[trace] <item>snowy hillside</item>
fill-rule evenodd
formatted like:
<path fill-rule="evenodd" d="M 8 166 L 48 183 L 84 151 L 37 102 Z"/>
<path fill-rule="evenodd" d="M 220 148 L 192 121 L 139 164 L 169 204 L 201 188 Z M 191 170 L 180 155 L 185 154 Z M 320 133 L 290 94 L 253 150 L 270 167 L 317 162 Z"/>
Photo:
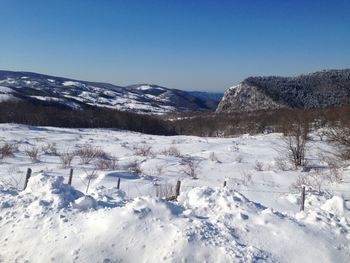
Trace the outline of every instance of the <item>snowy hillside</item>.
<path fill-rule="evenodd" d="M 138 113 L 161 114 L 171 112 L 215 110 L 221 98 L 220 94 L 200 92 L 198 93 L 166 88 L 155 85 L 143 84 L 123 87 L 105 83 L 101 83 L 73 80 L 65 78 L 44 75 L 35 73 L 25 72 L 0 71 L 0 101 L 22 100 L 38 102 L 51 105 L 63 106 L 75 109 L 87 107 L 103 107 Z"/>
<path fill-rule="evenodd" d="M 224 96 L 217 108 L 217 112 L 222 112 L 253 111 L 270 109 L 291 108 L 300 108 L 304 109 L 323 108 L 333 106 L 339 106 L 349 104 L 350 100 L 350 69 L 344 69 L 340 70 L 326 70 L 298 76 L 290 77 L 264 76 L 266 77 L 249 77 L 240 83 L 234 88 L 230 88 L 226 91 Z"/>
<path fill-rule="evenodd" d="M 14 153 L 1 159 L 0 178 L 0 262 L 347 262 L 350 257 L 350 192 L 348 188 L 350 180 L 350 167 L 341 168 L 343 179 L 338 182 L 322 182 L 322 195 L 309 189 L 306 194 L 305 211 L 300 213 L 300 191 L 292 186 L 300 176 L 313 174 L 326 175 L 331 171 L 320 155 L 330 148 L 314 135 L 309 148 L 313 150 L 308 153 L 309 167 L 306 171 L 282 169 L 277 161 L 280 154 L 276 150 L 282 143 L 281 134 L 272 134 L 251 136 L 245 135 L 233 138 L 205 138 L 185 136 L 153 136 L 130 132 L 105 129 L 68 129 L 7 124 L 0 124 L 0 146 L 9 145 Z M 181 181 L 181 193 L 176 202 L 159 197 L 172 195 L 177 180 Z M 69 165 L 64 168 L 64 157 L 74 152 L 71 164 L 73 171 L 72 187 L 67 184 L 70 170 Z M 188 163 L 189 159 L 199 165 L 194 171 L 195 179 L 188 175 Z M 26 188 L 23 192 L 24 178 L 28 167 L 34 170 Z M 96 152 L 93 157 L 81 153 Z M 35 149 L 39 150 L 37 158 L 33 158 Z M 116 188 L 120 178 L 120 190 Z M 223 188 L 224 180 L 228 185 Z"/>

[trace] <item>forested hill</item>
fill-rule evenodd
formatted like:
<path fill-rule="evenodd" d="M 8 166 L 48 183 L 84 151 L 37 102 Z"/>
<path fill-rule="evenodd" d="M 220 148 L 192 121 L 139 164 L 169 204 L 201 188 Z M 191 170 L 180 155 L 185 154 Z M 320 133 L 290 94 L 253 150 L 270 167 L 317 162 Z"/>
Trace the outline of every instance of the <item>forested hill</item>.
<path fill-rule="evenodd" d="M 306 109 L 317 108 L 321 108 L 331 106 L 340 106 L 350 102 L 350 69 L 345 69 L 341 70 L 328 70 L 292 77 L 280 77 L 276 76 L 258 77 L 249 77 L 236 86 L 228 89 L 218 107 L 217 112 L 244 111 L 249 111 L 266 109 L 289 108 L 302 108 Z"/>

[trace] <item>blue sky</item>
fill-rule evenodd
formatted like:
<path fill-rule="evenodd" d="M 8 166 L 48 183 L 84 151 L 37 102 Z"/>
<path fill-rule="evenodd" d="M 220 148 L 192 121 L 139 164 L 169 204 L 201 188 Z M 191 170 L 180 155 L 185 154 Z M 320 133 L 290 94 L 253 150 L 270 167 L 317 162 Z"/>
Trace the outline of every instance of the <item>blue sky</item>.
<path fill-rule="evenodd" d="M 249 76 L 260 75 L 292 75 L 325 69 L 338 68 L 350 68 L 350 0 L 317 1 L 311 0 L 278 1 L 260 0 L 222 1 L 190 0 L 127 0 L 123 1 L 99 0 L 0 0 L 1 23 L 0 30 L 0 69 L 27 71 L 31 71 L 86 80 L 108 82 L 120 85 L 139 83 L 154 83 L 168 87 L 190 90 L 221 91 Z"/>

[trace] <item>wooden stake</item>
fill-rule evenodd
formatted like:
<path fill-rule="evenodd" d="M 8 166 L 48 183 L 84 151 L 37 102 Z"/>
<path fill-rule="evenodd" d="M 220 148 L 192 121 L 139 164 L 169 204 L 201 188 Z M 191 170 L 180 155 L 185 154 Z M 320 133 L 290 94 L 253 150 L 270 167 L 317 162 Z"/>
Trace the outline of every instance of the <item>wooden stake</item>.
<path fill-rule="evenodd" d="M 118 178 L 117 184 L 117 188 L 119 191 L 120 187 L 120 178 Z"/>
<path fill-rule="evenodd" d="M 176 186 L 176 196 L 177 198 L 180 194 L 181 181 L 179 180 L 178 179 Z"/>
<path fill-rule="evenodd" d="M 69 185 L 73 184 L 72 183 L 73 172 L 73 168 L 70 169 L 70 174 L 68 182 Z"/>
<path fill-rule="evenodd" d="M 28 168 L 27 170 L 24 186 L 24 191 L 27 187 L 29 179 L 31 176 L 32 171 L 31 168 Z"/>
<path fill-rule="evenodd" d="M 302 187 L 301 200 L 301 204 L 300 211 L 304 211 L 305 196 L 305 186 Z"/>

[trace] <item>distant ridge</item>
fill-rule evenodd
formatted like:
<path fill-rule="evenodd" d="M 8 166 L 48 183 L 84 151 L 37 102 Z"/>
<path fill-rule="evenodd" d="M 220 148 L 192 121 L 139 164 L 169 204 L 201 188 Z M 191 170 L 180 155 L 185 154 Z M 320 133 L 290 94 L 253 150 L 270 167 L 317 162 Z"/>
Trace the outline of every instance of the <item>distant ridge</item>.
<path fill-rule="evenodd" d="M 258 77 L 249 77 L 237 85 L 228 89 L 225 93 L 223 98 L 217 108 L 216 112 L 230 112 L 249 111 L 284 108 L 299 108 L 304 109 L 321 108 L 331 106 L 339 106 L 350 103 L 350 69 L 343 69 L 341 70 L 325 70 L 308 74 L 304 74 L 296 77 L 280 77 L 276 76 Z"/>
<path fill-rule="evenodd" d="M 0 102 L 12 100 L 37 102 L 43 104 L 47 104 L 60 107 L 66 107 L 79 110 L 88 107 L 102 107 L 137 113 L 148 114 L 160 114 L 176 112 L 201 111 L 214 111 L 216 108 L 223 94 L 203 92 L 191 92 L 175 89 L 171 89 L 151 84 L 139 84 L 123 87 L 101 82 L 91 82 L 29 72 L 4 71 L 0 71 Z"/>

